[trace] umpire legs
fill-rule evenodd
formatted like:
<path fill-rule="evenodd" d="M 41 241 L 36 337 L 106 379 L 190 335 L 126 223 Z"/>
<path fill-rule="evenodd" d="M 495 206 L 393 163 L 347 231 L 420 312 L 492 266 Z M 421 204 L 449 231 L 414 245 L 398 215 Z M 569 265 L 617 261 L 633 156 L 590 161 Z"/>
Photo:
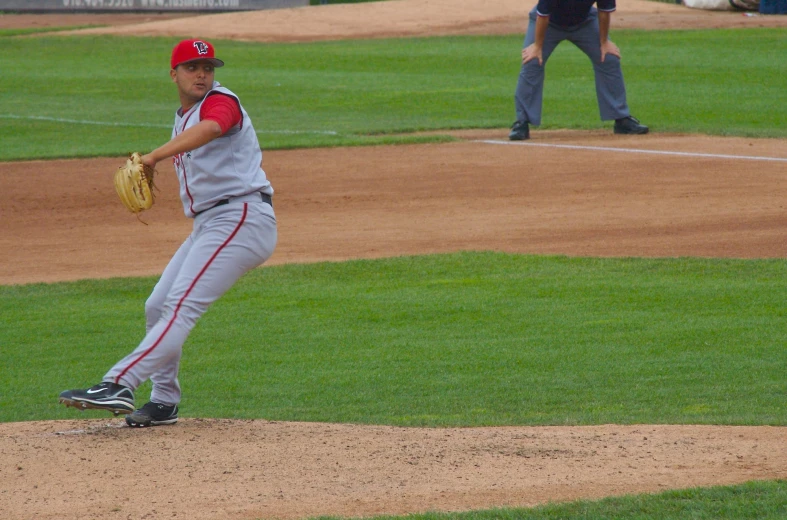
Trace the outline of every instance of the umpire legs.
<path fill-rule="evenodd" d="M 551 25 L 547 29 L 542 53 L 543 65 L 534 60 L 522 65 L 515 94 L 515 106 L 518 121 L 526 121 L 535 126 L 541 125 L 545 69 L 547 60 L 560 42 L 568 39 L 589 57 L 594 67 L 595 86 L 601 120 L 612 120 L 626 117 L 630 115 L 620 61 L 616 56 L 607 55 L 603 64 L 600 59 L 600 38 L 597 11 L 593 8 L 587 21 L 579 26 L 564 29 Z M 535 39 L 536 9 L 530 12 L 528 28 L 523 48 L 533 43 Z"/>
<path fill-rule="evenodd" d="M 601 120 L 606 121 L 628 117 L 630 113 L 626 97 L 626 91 L 619 57 L 607 54 L 601 63 L 600 36 L 597 10 L 593 8 L 587 21 L 576 31 L 569 34 L 567 38 L 589 57 L 594 68 L 595 86 L 600 116 Z"/>
<path fill-rule="evenodd" d="M 548 58 L 562 39 L 550 27 L 547 31 L 542 53 L 543 65 L 539 64 L 537 60 L 532 60 L 522 65 L 515 93 L 515 105 L 517 121 L 525 121 L 536 126 L 541 125 L 543 98 L 543 91 L 545 76 L 545 68 Z M 535 8 L 530 12 L 528 28 L 524 40 L 523 49 L 535 42 L 535 28 L 537 16 Z"/>

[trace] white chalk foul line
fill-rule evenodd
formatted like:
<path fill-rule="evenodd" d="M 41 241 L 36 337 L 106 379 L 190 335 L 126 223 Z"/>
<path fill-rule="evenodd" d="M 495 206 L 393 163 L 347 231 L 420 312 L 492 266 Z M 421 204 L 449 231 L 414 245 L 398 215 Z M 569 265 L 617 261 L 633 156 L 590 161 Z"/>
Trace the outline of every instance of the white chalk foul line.
<path fill-rule="evenodd" d="M 686 152 L 639 149 L 634 149 L 607 147 L 538 143 L 515 141 L 516 142 L 492 140 L 476 140 L 475 142 L 498 145 L 532 146 L 597 151 L 606 151 L 628 153 L 667 155 L 709 158 L 766 161 L 787 162 L 787 158 L 770 157 L 762 156 L 750 156 Z"/>
<path fill-rule="evenodd" d="M 7 119 L 48 121 L 62 123 L 103 126 L 126 127 L 153 128 L 166 128 L 171 129 L 173 125 L 161 124 L 136 123 L 126 122 L 110 122 L 100 121 L 82 120 L 63 118 L 57 118 L 46 116 L 22 116 L 11 114 L 0 114 L 0 118 Z M 332 131 L 308 130 L 301 131 L 297 130 L 256 130 L 256 134 L 311 134 L 334 135 L 339 135 L 338 132 Z"/>
<path fill-rule="evenodd" d="M 27 120 L 46 121 L 75 124 L 92 125 L 126 127 L 160 128 L 171 128 L 173 127 L 170 125 L 121 122 L 109 122 L 81 120 L 62 118 L 57 118 L 45 116 L 22 116 L 11 114 L 0 114 L 0 118 L 7 119 Z"/>

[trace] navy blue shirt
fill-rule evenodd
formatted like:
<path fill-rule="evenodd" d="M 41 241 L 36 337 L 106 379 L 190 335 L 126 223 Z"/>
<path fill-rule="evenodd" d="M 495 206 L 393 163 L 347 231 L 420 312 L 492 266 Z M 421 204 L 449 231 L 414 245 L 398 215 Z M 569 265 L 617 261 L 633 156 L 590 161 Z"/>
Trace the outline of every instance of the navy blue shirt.
<path fill-rule="evenodd" d="M 539 0 L 536 9 L 539 16 L 550 16 L 550 24 L 566 27 L 578 25 L 587 19 L 593 4 L 597 4 L 598 11 L 612 12 L 616 10 L 616 0 Z"/>

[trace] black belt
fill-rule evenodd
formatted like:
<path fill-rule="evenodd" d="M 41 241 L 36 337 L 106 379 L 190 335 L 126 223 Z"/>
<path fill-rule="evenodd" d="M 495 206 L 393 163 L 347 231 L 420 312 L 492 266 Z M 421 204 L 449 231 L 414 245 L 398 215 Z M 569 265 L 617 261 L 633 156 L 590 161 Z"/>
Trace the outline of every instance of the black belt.
<path fill-rule="evenodd" d="M 224 199 L 219 201 L 211 207 L 201 211 L 195 213 L 195 217 L 204 212 L 215 208 L 221 206 L 228 204 L 230 201 L 230 199 Z M 258 192 L 260 195 L 263 202 L 268 204 L 272 206 L 272 199 L 271 195 L 262 192 Z"/>

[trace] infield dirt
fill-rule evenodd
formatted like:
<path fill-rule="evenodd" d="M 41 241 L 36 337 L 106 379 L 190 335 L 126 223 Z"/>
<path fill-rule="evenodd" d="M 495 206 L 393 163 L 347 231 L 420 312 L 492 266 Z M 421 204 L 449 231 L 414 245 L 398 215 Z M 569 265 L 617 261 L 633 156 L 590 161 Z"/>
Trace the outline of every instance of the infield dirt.
<path fill-rule="evenodd" d="M 787 428 L 668 425 L 430 429 L 278 422 L 183 419 L 175 426 L 133 431 L 115 419 L 80 419 L 0 424 L 0 510 L 7 519 L 130 519 L 153 518 L 209 519 L 300 518 L 319 515 L 355 516 L 511 506 L 787 477 Z M 647 137 L 613 136 L 610 131 L 576 132 L 534 131 L 532 142 L 506 145 L 507 130 L 454 132 L 461 142 L 412 146 L 265 152 L 265 168 L 274 184 L 281 240 L 270 264 L 471 250 L 601 256 L 785 258 L 787 146 L 784 141 L 661 134 L 656 127 Z M 0 163 L 0 188 L 3 192 L 0 283 L 7 284 L 158 274 L 191 228 L 177 201 L 177 184 L 171 168 L 161 167 L 159 200 L 140 225 L 116 200 L 110 177 L 120 158 Z M 320 6 L 291 10 L 197 16 L 165 15 L 0 15 L 0 27 L 110 23 L 96 32 L 275 41 L 522 32 L 530 5 L 519 0 L 469 1 L 402 0 L 375 4 Z M 619 0 L 613 27 L 668 28 L 787 26 L 787 17 L 749 17 L 730 12 L 693 11 L 677 5 L 631 0 Z M 141 245 L 133 259 L 115 237 Z M 84 182 L 74 183 L 62 171 L 86 171 Z M 64 381 L 64 387 L 93 382 Z"/>

